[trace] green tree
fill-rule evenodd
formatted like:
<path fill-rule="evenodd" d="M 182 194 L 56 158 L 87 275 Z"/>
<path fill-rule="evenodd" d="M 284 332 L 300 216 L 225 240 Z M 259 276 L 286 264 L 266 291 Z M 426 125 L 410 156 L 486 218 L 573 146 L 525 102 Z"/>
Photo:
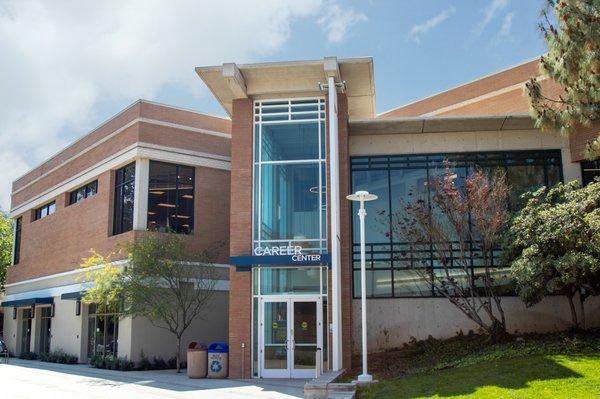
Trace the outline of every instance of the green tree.
<path fill-rule="evenodd" d="M 527 204 L 512 221 L 509 231 L 509 240 L 506 256 L 511 265 L 511 273 L 516 282 L 518 293 L 527 306 L 531 306 L 541 301 L 548 294 L 560 294 L 565 296 L 569 303 L 573 327 L 585 327 L 585 311 L 584 304 L 587 297 L 600 294 L 600 182 L 595 182 L 582 188 L 576 180 L 566 184 L 561 183 L 550 189 L 544 187 L 532 193 L 526 194 Z M 579 322 L 574 301 L 578 296 L 582 323 Z"/>
<path fill-rule="evenodd" d="M 180 372 L 181 356 L 181 338 L 193 321 L 201 317 L 208 307 L 215 290 L 216 276 L 214 265 L 210 263 L 212 251 L 196 251 L 190 247 L 188 237 L 174 234 L 159 234 L 149 233 L 142 238 L 131 242 L 125 246 L 128 256 L 126 264 L 121 265 L 95 253 L 84 262 L 84 267 L 92 268 L 86 278 L 95 285 L 85 293 L 84 301 L 111 306 L 123 301 L 122 316 L 145 317 L 155 326 L 171 332 L 176 338 L 175 354 L 178 372 Z"/>
<path fill-rule="evenodd" d="M 12 261 L 13 230 L 13 222 L 9 215 L 0 210 L 0 292 L 4 291 L 4 287 L 7 269 L 11 265 Z"/>
<path fill-rule="evenodd" d="M 560 96 L 552 96 L 542 90 L 539 78 L 533 78 L 526 85 L 526 90 L 530 99 L 531 113 L 538 127 L 545 129 L 555 129 L 567 134 L 573 134 L 578 126 L 587 126 L 600 119 L 600 0 L 547 0 L 547 4 L 542 13 L 542 21 L 539 26 L 547 44 L 548 53 L 540 58 L 540 68 L 543 76 L 557 83 L 562 89 Z M 587 157 L 597 157 L 600 153 L 600 139 L 596 139 L 588 148 Z"/>

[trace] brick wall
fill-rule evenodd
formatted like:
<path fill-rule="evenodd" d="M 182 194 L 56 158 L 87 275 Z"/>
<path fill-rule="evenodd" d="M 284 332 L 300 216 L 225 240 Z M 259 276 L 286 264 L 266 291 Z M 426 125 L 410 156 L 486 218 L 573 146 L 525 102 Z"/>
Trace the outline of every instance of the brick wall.
<path fill-rule="evenodd" d="M 116 236 L 109 236 L 112 225 L 111 201 L 113 193 L 111 172 L 106 172 L 98 177 L 98 193 L 94 196 L 72 205 L 66 206 L 68 193 L 64 193 L 56 197 L 56 212 L 44 218 L 33 221 L 33 211 L 28 211 L 22 214 L 22 231 L 20 261 L 17 265 L 8 268 L 7 282 L 9 283 L 67 271 L 78 268 L 81 263 L 82 258 L 89 256 L 89 252 L 92 248 L 102 253 L 107 253 L 114 250 L 119 244 L 133 238 L 133 232 L 126 233 Z"/>
<path fill-rule="evenodd" d="M 253 123 L 253 104 L 252 99 L 233 100 L 232 123 L 232 138 L 231 151 L 232 159 L 231 178 L 232 184 L 231 188 L 230 251 L 231 256 L 247 255 L 251 252 L 252 246 L 252 173 Z M 230 347 L 229 362 L 229 374 L 231 378 L 250 378 L 251 352 L 250 348 L 251 338 L 251 272 L 236 272 L 234 268 L 230 268 L 229 326 L 229 343 Z M 242 354 L 242 342 L 246 348 Z M 242 356 L 244 359 L 242 367 Z"/>

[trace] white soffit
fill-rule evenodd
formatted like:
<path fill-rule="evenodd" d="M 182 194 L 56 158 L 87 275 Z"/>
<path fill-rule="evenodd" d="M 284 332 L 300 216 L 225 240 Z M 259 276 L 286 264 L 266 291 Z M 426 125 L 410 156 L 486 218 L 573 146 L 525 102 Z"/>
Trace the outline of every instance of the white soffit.
<path fill-rule="evenodd" d="M 339 75 L 337 80 L 346 82 L 346 92 L 348 100 L 349 115 L 350 119 L 366 119 L 373 118 L 375 114 L 375 94 L 373 70 L 373 62 L 371 57 L 344 59 L 337 59 L 333 57 L 327 57 L 322 60 L 311 61 L 281 62 L 239 65 L 227 63 L 222 66 L 202 67 L 197 67 L 196 72 L 209 88 L 227 112 L 231 115 L 233 100 L 253 96 L 262 98 L 300 95 L 305 96 L 308 92 L 317 95 L 323 95 L 319 88 L 319 83 L 326 83 L 328 74 Z"/>

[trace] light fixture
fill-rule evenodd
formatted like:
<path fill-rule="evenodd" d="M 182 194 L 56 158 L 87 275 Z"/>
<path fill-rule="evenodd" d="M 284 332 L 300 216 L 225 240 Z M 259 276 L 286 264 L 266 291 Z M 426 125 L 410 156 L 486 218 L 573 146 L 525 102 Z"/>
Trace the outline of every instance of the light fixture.
<path fill-rule="evenodd" d="M 155 215 L 156 213 L 157 212 L 150 211 L 149 210 L 148 215 Z"/>
<path fill-rule="evenodd" d="M 190 217 L 191 216 L 183 215 L 171 215 L 171 217 L 175 217 L 181 219 L 189 219 Z"/>
<path fill-rule="evenodd" d="M 182 194 L 182 198 L 191 199 L 193 199 L 193 195 L 187 194 L 183 195 Z"/>
<path fill-rule="evenodd" d="M 156 191 L 150 190 L 149 193 L 152 194 L 157 195 L 161 195 L 165 193 L 164 191 Z"/>
<path fill-rule="evenodd" d="M 365 202 L 376 200 L 377 196 L 366 191 L 357 191 L 357 192 L 346 197 L 349 200 L 359 202 L 359 208 L 358 213 L 360 224 L 360 244 L 361 266 L 361 319 L 362 335 L 362 362 L 363 370 L 362 374 L 358 376 L 358 382 L 367 383 L 372 382 L 373 378 L 368 372 L 367 361 L 367 318 L 366 313 L 367 309 L 366 294 L 366 273 L 365 236 L 365 219 L 366 217 Z"/>
<path fill-rule="evenodd" d="M 166 203 L 158 203 L 157 206 L 168 208 L 175 208 L 176 206 L 177 205 Z"/>

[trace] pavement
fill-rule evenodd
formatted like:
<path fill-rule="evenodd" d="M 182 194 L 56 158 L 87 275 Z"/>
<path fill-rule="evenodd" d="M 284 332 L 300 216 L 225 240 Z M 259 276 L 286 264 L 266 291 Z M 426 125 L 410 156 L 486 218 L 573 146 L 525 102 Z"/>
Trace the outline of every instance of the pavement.
<path fill-rule="evenodd" d="M 86 365 L 65 365 L 10 358 L 9 364 L 0 364 L 0 398 L 13 399 L 99 399 L 180 398 L 211 399 L 234 398 L 255 398 L 278 399 L 303 398 L 303 388 L 307 380 L 266 379 L 239 380 L 235 379 L 188 379 L 184 370 L 179 375 L 172 370 L 123 372 L 91 368 Z"/>

